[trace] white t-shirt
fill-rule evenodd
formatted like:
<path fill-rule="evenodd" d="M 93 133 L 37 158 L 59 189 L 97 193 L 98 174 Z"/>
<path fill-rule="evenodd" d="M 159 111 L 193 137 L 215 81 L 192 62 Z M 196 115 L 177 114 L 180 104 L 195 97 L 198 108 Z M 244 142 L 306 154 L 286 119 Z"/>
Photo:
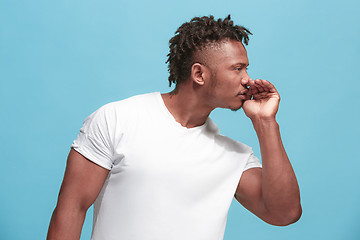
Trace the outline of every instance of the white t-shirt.
<path fill-rule="evenodd" d="M 250 147 L 221 135 L 216 125 L 208 118 L 205 124 L 192 128 L 182 127 L 173 117 L 166 107 L 159 92 L 132 97 L 121 101 L 107 104 L 97 110 L 85 120 L 78 136 L 71 146 L 85 157 L 110 171 L 105 183 L 94 204 L 94 212 L 92 240 L 219 240 L 223 239 L 228 211 L 242 173 L 247 169 L 254 167 L 261 167 L 259 160 L 254 156 Z"/>

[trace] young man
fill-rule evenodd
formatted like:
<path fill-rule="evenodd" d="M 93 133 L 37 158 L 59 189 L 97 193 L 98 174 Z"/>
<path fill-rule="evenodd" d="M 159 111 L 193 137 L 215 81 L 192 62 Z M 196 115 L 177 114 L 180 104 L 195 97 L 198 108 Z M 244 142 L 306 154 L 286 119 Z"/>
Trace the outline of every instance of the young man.
<path fill-rule="evenodd" d="M 215 21 L 211 16 L 193 19 L 182 25 L 170 41 L 169 66 L 169 82 L 176 84 L 175 90 L 167 94 L 153 93 L 136 96 L 125 100 L 108 104 L 97 110 L 86 119 L 70 151 L 64 178 L 57 204 L 50 223 L 48 239 L 79 239 L 87 209 L 94 203 L 93 240 L 107 239 L 140 240 L 145 239 L 170 240 L 218 240 L 223 238 L 228 210 L 234 196 L 243 206 L 266 222 L 282 226 L 296 222 L 301 216 L 300 196 L 297 181 L 291 165 L 283 146 L 275 116 L 279 105 L 280 97 L 274 86 L 266 80 L 252 80 L 247 73 L 248 57 L 242 42 L 247 43 L 250 32 L 245 28 L 234 25 L 229 17 Z M 260 143 L 262 163 L 254 156 L 250 147 L 221 135 L 208 115 L 217 107 L 235 110 L 242 108 L 252 122 Z"/>

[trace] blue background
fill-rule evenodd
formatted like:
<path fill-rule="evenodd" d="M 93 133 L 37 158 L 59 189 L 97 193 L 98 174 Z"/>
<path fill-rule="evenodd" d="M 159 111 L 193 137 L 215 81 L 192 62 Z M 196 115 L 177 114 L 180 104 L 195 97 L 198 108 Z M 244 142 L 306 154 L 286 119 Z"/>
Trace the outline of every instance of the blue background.
<path fill-rule="evenodd" d="M 66 0 L 62 1 L 38 0 L 34 1 L 0 0 L 0 106 L 1 110 L 0 139 L 1 160 L 0 177 L 0 239 L 44 239 L 62 179 L 69 147 L 87 116 L 105 103 L 120 100 L 133 95 L 155 91 L 168 92 L 166 57 L 168 50 L 168 41 L 180 25 L 193 17 L 212 14 L 217 18 L 224 18 L 230 12 L 235 23 L 246 26 L 254 33 L 247 48 L 250 62 L 249 74 L 254 78 L 264 78 L 274 83 L 281 95 L 282 99 L 277 119 L 280 125 L 284 143 L 298 178 L 302 196 L 303 214 L 298 223 L 287 227 L 274 227 L 263 222 L 247 211 L 234 200 L 229 211 L 225 239 L 335 239 L 360 240 L 359 138 L 360 131 L 359 122 L 360 17 L 358 13 L 360 2 L 347 0 L 339 1 L 267 1 L 263 0 L 243 1 L 124 1 Z M 253 146 L 256 154 L 260 157 L 257 139 L 251 124 L 242 111 L 234 112 L 219 109 L 212 112 L 212 117 L 224 134 Z M 90 210 L 84 226 L 82 239 L 90 239 L 92 214 Z"/>

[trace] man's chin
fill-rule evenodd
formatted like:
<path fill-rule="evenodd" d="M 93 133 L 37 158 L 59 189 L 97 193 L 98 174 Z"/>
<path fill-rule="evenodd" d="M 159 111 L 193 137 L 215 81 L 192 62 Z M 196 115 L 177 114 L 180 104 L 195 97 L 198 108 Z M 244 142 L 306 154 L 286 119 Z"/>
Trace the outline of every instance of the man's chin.
<path fill-rule="evenodd" d="M 237 108 L 230 108 L 231 111 L 235 112 L 241 109 L 241 107 Z"/>
<path fill-rule="evenodd" d="M 241 106 L 237 105 L 239 106 L 230 106 L 229 108 L 230 110 L 235 112 L 236 111 L 237 111 L 242 108 L 243 104 L 243 100 L 240 105 Z"/>

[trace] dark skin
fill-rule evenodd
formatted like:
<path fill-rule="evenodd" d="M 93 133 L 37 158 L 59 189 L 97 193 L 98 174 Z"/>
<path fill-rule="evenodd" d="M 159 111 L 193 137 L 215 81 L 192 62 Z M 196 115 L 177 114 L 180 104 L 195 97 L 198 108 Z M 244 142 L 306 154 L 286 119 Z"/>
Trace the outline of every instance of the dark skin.
<path fill-rule="evenodd" d="M 63 181 L 58 198 L 58 202 L 51 219 L 49 228 L 47 238 L 52 240 L 57 239 L 67 240 L 80 239 L 81 231 L 83 225 L 87 210 L 95 201 L 105 181 L 109 171 L 90 161 L 79 153 L 72 149 L 71 149 L 68 157 L 67 164 Z"/>
<path fill-rule="evenodd" d="M 175 94 L 162 94 L 165 105 L 174 117 L 182 126 L 190 128 L 201 125 L 205 122 L 211 111 L 218 107 L 236 110 L 242 107 L 246 115 L 252 122 L 259 140 L 263 168 L 252 168 L 243 172 L 234 196 L 243 206 L 266 222 L 275 225 L 284 226 L 295 222 L 301 217 L 301 209 L 299 189 L 295 175 L 282 143 L 279 128 L 275 118 L 279 105 L 280 97 L 275 87 L 269 81 L 257 79 L 253 81 L 247 73 L 246 68 L 249 64 L 246 51 L 241 42 L 227 41 L 222 43 L 220 48 L 213 49 L 206 53 L 207 58 L 206 65 L 202 63 L 193 64 L 190 77 L 186 82 L 178 86 Z M 110 171 L 90 161 L 71 148 L 68 158 L 67 165 L 57 204 L 51 219 L 47 239 L 52 240 L 60 239 L 64 240 L 79 239 L 87 210 L 95 201 Z"/>

